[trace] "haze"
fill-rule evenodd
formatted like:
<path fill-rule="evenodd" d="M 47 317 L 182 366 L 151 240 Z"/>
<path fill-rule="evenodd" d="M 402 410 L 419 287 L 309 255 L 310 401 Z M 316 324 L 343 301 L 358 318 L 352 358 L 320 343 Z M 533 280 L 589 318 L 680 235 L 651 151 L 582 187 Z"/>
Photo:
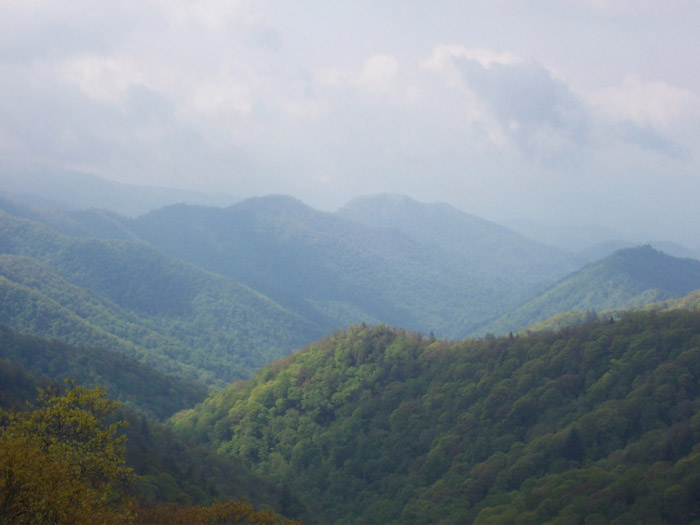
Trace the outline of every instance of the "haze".
<path fill-rule="evenodd" d="M 366 1 L 147 1 L 97 2 L 86 0 L 55 2 L 3 0 L 0 7 L 0 175 L 64 169 L 88 172 L 121 182 L 249 196 L 276 193 L 291 194 L 320 209 L 334 210 L 356 196 L 383 192 L 402 193 L 422 201 L 442 201 L 484 218 L 504 222 L 523 218 L 549 224 L 596 224 L 646 237 L 698 245 L 700 178 L 700 1 L 635 0 L 370 2 Z"/>

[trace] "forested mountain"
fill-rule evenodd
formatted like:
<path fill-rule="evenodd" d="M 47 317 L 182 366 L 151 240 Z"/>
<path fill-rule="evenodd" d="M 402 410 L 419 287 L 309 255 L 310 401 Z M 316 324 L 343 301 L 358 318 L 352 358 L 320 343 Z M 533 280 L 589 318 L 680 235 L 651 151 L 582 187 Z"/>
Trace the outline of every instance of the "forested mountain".
<path fill-rule="evenodd" d="M 527 293 L 576 262 L 566 255 L 443 205 L 422 205 L 403 198 L 383 197 L 354 203 L 336 214 L 318 212 L 289 197 L 252 198 L 225 209 L 176 204 L 131 220 L 103 210 L 50 212 L 3 201 L 0 221 L 0 404 L 18 407 L 36 385 L 69 376 L 86 385 L 103 385 L 127 406 L 127 459 L 139 476 L 133 490 L 148 504 L 169 501 L 196 504 L 241 497 L 309 522 L 405 523 L 642 521 L 687 522 L 700 518 L 700 317 L 697 294 L 639 311 L 553 331 L 452 342 L 378 324 L 372 328 L 357 324 L 288 355 L 333 328 L 353 320 L 384 321 L 452 336 L 470 331 L 520 303 Z M 700 263 L 643 247 L 623 250 L 566 277 L 505 321 L 528 322 L 570 309 L 599 311 L 679 296 L 700 287 Z M 152 421 L 200 401 L 208 387 L 224 387 L 198 405 L 172 416 L 167 427 Z"/>
<path fill-rule="evenodd" d="M 179 392 L 178 379 L 160 379 L 152 372 L 144 371 L 147 367 L 131 362 L 118 354 L 103 353 L 104 363 L 100 364 L 90 349 L 75 348 L 56 342 L 15 333 L 3 326 L 0 330 L 0 347 L 5 351 L 9 347 L 13 357 L 21 356 L 32 368 L 59 375 L 62 371 L 77 372 L 89 384 L 99 380 L 114 387 L 126 397 L 127 407 L 123 407 L 109 420 L 124 420 L 127 424 L 124 429 L 126 466 L 132 469 L 135 476 L 127 491 L 142 510 L 165 504 L 176 522 L 183 522 L 185 518 L 175 519 L 182 505 L 209 505 L 215 501 L 236 499 L 251 502 L 256 505 L 276 509 L 286 515 L 300 517 L 306 511 L 288 490 L 254 474 L 234 457 L 215 453 L 208 448 L 187 442 L 166 426 L 134 412 L 129 407 L 143 408 L 145 390 L 151 398 L 151 408 L 157 411 L 178 400 L 186 399 L 187 393 Z M 0 440 L 4 446 L 9 444 L 4 440 L 8 424 L 6 411 L 23 413 L 34 405 L 38 391 L 64 393 L 66 389 L 63 380 L 56 382 L 13 361 L 0 357 Z M 6 493 L 7 485 L 27 490 L 21 479 L 13 479 L 10 474 L 26 476 L 25 464 L 11 461 L 4 448 L 0 457 L 4 475 L 0 480 L 0 517 L 7 521 L 14 498 L 20 495 Z M 18 522 L 31 522 L 28 509 L 24 509 Z M 119 523 L 145 523 L 136 519 L 131 510 L 131 520 L 120 518 Z M 73 425 L 79 416 L 75 409 L 70 415 L 71 420 L 67 426 Z M 67 505 L 67 501 L 48 501 L 56 507 Z M 28 472 L 33 476 L 48 476 L 50 472 Z M 24 494 L 33 500 L 42 500 L 39 494 Z M 60 427 L 48 425 L 49 429 L 61 432 Z M 38 463 L 39 457 L 31 457 L 35 467 Z M 269 518 L 261 523 L 277 523 Z M 67 363 L 61 362 L 60 355 L 67 359 Z"/>
<path fill-rule="evenodd" d="M 596 262 L 622 249 L 628 248 L 632 248 L 641 244 L 627 241 L 609 241 L 594 244 L 576 252 L 576 255 L 588 263 Z M 655 249 L 663 252 L 674 257 L 699 259 L 698 254 L 682 245 L 672 242 L 648 242 L 647 244 Z"/>
<path fill-rule="evenodd" d="M 620 250 L 597 262 L 590 264 L 561 280 L 544 293 L 532 299 L 517 309 L 482 327 L 478 332 L 483 334 L 489 332 L 498 334 L 516 331 L 564 312 L 604 311 L 625 308 L 684 296 L 700 287 L 700 260 L 672 257 L 647 245 Z"/>
<path fill-rule="evenodd" d="M 224 210 L 180 205 L 161 209 L 129 222 L 131 231 L 161 250 L 215 272 L 230 276 L 271 297 L 285 306 L 331 328 L 358 321 L 383 322 L 450 336 L 467 333 L 494 315 L 518 304 L 542 274 L 525 276 L 503 270 L 495 272 L 492 264 L 474 263 L 482 255 L 492 262 L 498 254 L 486 255 L 477 250 L 498 246 L 501 252 L 511 249 L 523 259 L 528 259 L 508 242 L 527 244 L 523 239 L 504 230 L 497 241 L 475 245 L 473 253 L 447 243 L 437 244 L 392 228 L 371 226 L 334 214 L 319 212 L 290 197 L 273 196 L 246 200 Z M 532 269 L 547 258 L 547 252 L 534 256 L 536 244 L 531 243 Z M 544 266 L 551 278 L 564 272 L 565 265 L 555 272 L 558 261 Z M 509 263 L 514 266 L 514 254 Z"/>
<path fill-rule="evenodd" d="M 71 236 L 103 238 L 108 239 L 121 239 L 138 241 L 138 237 L 125 226 L 125 217 L 103 209 L 70 210 L 48 209 L 36 208 L 12 201 L 0 198 L 0 209 L 13 217 L 27 219 L 40 223 L 60 233 Z"/>
<path fill-rule="evenodd" d="M 44 377 L 60 383 L 66 378 L 70 378 L 87 387 L 104 387 L 112 397 L 134 412 L 156 420 L 165 419 L 175 412 L 192 406 L 206 397 L 207 389 L 204 385 L 186 381 L 176 376 L 163 374 L 131 357 L 107 348 L 89 347 L 78 347 L 60 342 L 18 332 L 8 326 L 0 324 L 0 359 L 5 359 L 3 386 L 8 396 L 19 391 L 20 395 L 15 397 L 23 401 L 31 401 L 37 396 L 33 385 L 21 387 L 22 381 L 10 380 L 13 375 L 22 379 L 22 372 L 11 372 L 16 364 L 40 377 Z M 20 408 L 23 403 L 13 403 Z"/>
<path fill-rule="evenodd" d="M 121 351 L 168 372 L 221 383 L 248 376 L 251 371 L 320 336 L 323 332 L 316 326 L 258 293 L 228 278 L 208 272 L 169 257 L 141 243 L 64 236 L 33 221 L 16 218 L 0 211 L 0 262 L 0 293 L 4 294 L 0 308 L 0 320 L 23 331 L 60 339 L 75 345 L 101 346 Z"/>
<path fill-rule="evenodd" d="M 470 272 L 481 277 L 507 283 L 519 291 L 528 291 L 538 284 L 549 283 L 579 267 L 576 257 L 565 251 L 533 241 L 498 224 L 470 215 L 444 203 L 424 204 L 402 195 L 377 195 L 353 200 L 336 213 L 341 216 L 371 226 L 394 229 L 431 248 L 443 251 L 454 258 L 454 264 L 466 266 Z"/>
<path fill-rule="evenodd" d="M 184 435 L 238 457 L 255 472 L 286 483 L 309 509 L 312 523 L 434 523 L 653 522 L 688 523 L 700 517 L 700 312 L 678 310 L 670 312 L 637 312 L 614 322 L 595 322 L 554 333 L 468 340 L 450 343 L 391 328 L 353 326 L 260 371 L 252 380 L 230 386 L 196 408 L 173 417 L 174 427 Z"/>

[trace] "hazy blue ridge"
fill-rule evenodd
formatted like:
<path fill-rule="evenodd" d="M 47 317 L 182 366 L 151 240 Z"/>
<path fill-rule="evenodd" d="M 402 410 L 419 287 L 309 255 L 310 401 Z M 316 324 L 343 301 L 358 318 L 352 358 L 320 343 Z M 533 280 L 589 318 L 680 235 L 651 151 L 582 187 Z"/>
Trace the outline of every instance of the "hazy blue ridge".
<path fill-rule="evenodd" d="M 566 312 L 606 311 L 646 304 L 684 296 L 700 287 L 700 260 L 673 257 L 646 245 L 620 250 L 601 260 L 590 264 L 566 277 L 541 294 L 518 308 L 483 326 L 475 333 L 480 334 L 491 333 L 500 334 L 518 330 Z"/>
<path fill-rule="evenodd" d="M 449 336 L 454 336 L 521 302 L 537 278 L 524 278 L 518 286 L 503 272 L 494 275 L 492 265 L 473 265 L 465 256 L 394 229 L 368 225 L 333 214 L 317 211 L 292 198 L 283 195 L 246 200 L 224 209 L 177 205 L 158 210 L 130 221 L 130 228 L 140 238 L 170 254 L 216 272 L 229 276 L 262 292 L 289 308 L 332 329 L 353 322 L 385 322 Z M 479 247 L 475 245 L 471 259 L 478 258 Z"/>
<path fill-rule="evenodd" d="M 16 286 L 21 285 L 25 305 L 40 304 L 50 309 L 61 308 L 63 318 L 82 324 L 83 330 L 62 330 L 68 334 L 85 333 L 87 325 L 98 330 L 87 331 L 121 340 L 120 349 L 133 344 L 136 353 L 143 351 L 142 359 L 168 360 L 196 370 L 213 380 L 228 381 L 249 375 L 253 369 L 282 356 L 320 336 L 323 332 L 312 323 L 280 306 L 261 294 L 228 278 L 208 272 L 165 255 L 144 244 L 121 240 L 107 240 L 64 236 L 33 221 L 14 218 L 0 211 L 0 253 L 27 257 L 40 261 L 41 265 L 28 263 L 25 268 L 15 261 L 11 278 Z M 33 324 L 31 314 L 21 315 L 14 313 L 14 319 Z M 50 322 L 40 335 L 55 336 L 56 330 Z M 73 339 L 66 342 L 77 344 L 88 342 Z M 44 276 L 29 275 L 31 269 Z M 41 301 L 39 296 L 46 296 L 50 301 Z M 12 263 L 12 258 L 5 258 L 6 265 Z M 80 309 L 94 306 L 91 312 Z"/>

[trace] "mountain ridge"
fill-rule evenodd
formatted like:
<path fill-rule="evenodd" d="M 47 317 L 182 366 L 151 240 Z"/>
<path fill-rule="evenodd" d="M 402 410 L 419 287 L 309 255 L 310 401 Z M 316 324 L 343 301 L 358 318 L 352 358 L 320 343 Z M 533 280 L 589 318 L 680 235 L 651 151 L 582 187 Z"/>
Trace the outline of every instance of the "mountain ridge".
<path fill-rule="evenodd" d="M 599 321 L 550 333 L 448 342 L 381 325 L 370 327 L 355 324 L 259 371 L 254 377 L 215 394 L 195 408 L 172 416 L 174 428 L 188 438 L 215 446 L 220 452 L 234 455 L 255 472 L 287 483 L 311 512 L 311 522 L 414 523 L 441 522 L 448 523 L 582 521 L 636 521 L 687 522 L 700 516 L 700 505 L 693 496 L 698 477 L 695 467 L 700 465 L 700 399 L 696 385 L 700 377 L 699 312 L 679 310 L 674 312 L 635 312 L 613 322 Z M 667 499 L 658 497 L 673 486 L 676 492 Z"/>
<path fill-rule="evenodd" d="M 532 324 L 543 321 L 555 315 L 575 311 L 601 311 L 619 309 L 681 297 L 700 287 L 700 261 L 690 258 L 677 258 L 656 250 L 649 245 L 620 250 L 599 261 L 592 263 L 565 277 L 538 296 L 480 328 L 478 333 L 482 335 L 490 332 L 499 334 L 523 329 Z"/>

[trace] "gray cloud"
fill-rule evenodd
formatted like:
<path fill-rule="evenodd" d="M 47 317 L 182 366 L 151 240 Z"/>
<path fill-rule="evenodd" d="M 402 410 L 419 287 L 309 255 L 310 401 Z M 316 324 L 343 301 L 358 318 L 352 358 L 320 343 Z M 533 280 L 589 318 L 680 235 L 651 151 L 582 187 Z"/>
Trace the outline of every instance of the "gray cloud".
<path fill-rule="evenodd" d="M 571 91 L 564 83 L 553 78 L 547 70 L 533 63 L 521 63 L 509 64 L 495 63 L 485 66 L 475 60 L 462 60 L 457 63 L 469 86 L 497 118 L 505 132 L 515 139 L 524 153 L 534 158 L 557 164 L 575 154 L 575 150 L 589 146 L 589 124 L 588 109 Z"/>
<path fill-rule="evenodd" d="M 619 212 L 621 198 L 606 198 L 597 189 L 602 183 L 622 193 L 631 184 L 627 174 L 644 172 L 645 195 L 653 195 L 659 186 L 669 192 L 668 172 L 686 175 L 685 190 L 696 185 L 700 147 L 700 66 L 696 52 L 700 38 L 688 22 L 700 9 L 674 3 L 665 9 L 626 9 L 612 17 L 587 2 L 446 2 L 437 4 L 394 2 L 305 2 L 298 3 L 146 1 L 103 4 L 85 0 L 37 3 L 7 0 L 0 11 L 0 170 L 42 167 L 89 170 L 121 181 L 226 191 L 238 194 L 289 192 L 314 205 L 331 209 L 359 194 L 383 191 L 408 193 L 420 199 L 448 201 L 474 213 L 496 218 L 540 213 L 554 201 L 565 203 L 555 213 L 583 222 L 594 208 L 597 220 L 637 222 L 648 202 L 625 199 L 626 213 Z M 688 220 L 700 220 L 699 212 L 687 208 Z M 652 50 L 647 38 L 651 30 L 657 37 Z M 582 35 L 594 35 L 583 45 Z M 573 200 L 571 194 L 589 196 Z"/>

